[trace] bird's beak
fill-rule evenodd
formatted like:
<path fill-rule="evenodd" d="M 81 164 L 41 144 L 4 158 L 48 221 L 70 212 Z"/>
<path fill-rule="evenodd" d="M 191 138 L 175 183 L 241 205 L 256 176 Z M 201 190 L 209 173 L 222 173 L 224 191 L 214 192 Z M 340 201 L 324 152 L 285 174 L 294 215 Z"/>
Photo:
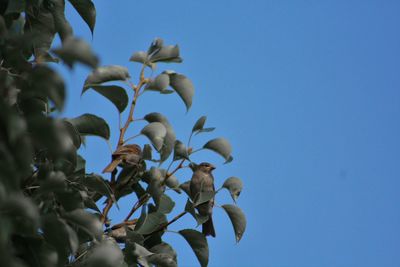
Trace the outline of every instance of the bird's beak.
<path fill-rule="evenodd" d="M 217 168 L 213 165 L 210 165 L 210 169 L 213 170 Z"/>

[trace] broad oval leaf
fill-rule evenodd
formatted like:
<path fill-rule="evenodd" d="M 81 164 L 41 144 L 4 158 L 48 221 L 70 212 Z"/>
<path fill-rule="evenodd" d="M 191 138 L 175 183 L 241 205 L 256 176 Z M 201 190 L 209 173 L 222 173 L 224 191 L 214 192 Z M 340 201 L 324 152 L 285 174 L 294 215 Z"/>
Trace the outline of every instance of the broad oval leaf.
<path fill-rule="evenodd" d="M 143 63 L 144 65 L 147 61 L 148 55 L 146 52 L 142 51 L 137 51 L 139 52 L 135 52 L 130 58 L 129 61 L 134 62 Z"/>
<path fill-rule="evenodd" d="M 243 186 L 242 180 L 236 177 L 228 177 L 230 178 L 226 179 L 222 186 L 222 187 L 227 189 L 230 193 L 233 200 L 234 200 L 235 203 L 240 194 L 242 190 Z"/>
<path fill-rule="evenodd" d="M 246 227 L 246 218 L 243 212 L 240 208 L 235 205 L 227 204 L 221 206 L 225 210 L 229 217 L 232 223 L 234 230 L 235 234 L 236 242 L 240 241 L 245 231 Z"/>
<path fill-rule="evenodd" d="M 96 244 L 91 250 L 85 262 L 84 266 L 93 267 L 99 267 L 97 266 L 106 267 L 110 267 L 121 266 L 124 262 L 124 256 L 120 248 L 113 238 L 108 237 L 101 241 L 101 243 Z"/>
<path fill-rule="evenodd" d="M 98 240 L 101 240 L 103 232 L 102 225 L 102 224 L 98 218 L 94 215 L 82 209 L 75 209 L 75 210 L 65 213 L 63 216 L 66 220 L 74 224 L 87 233 L 93 236 Z"/>
<path fill-rule="evenodd" d="M 120 113 L 124 111 L 128 104 L 129 99 L 128 94 L 127 94 L 125 89 L 119 86 L 113 85 L 94 85 L 92 86 L 83 88 L 82 93 L 83 95 L 88 89 L 92 88 L 95 91 L 107 98 L 107 99 L 113 103 Z"/>
<path fill-rule="evenodd" d="M 165 74 L 160 74 L 153 80 L 146 84 L 145 90 L 160 91 L 160 92 L 165 90 L 168 88 L 170 81 L 169 75 Z"/>
<path fill-rule="evenodd" d="M 61 48 L 55 49 L 53 51 L 56 55 L 62 59 L 71 69 L 75 62 L 79 62 L 88 66 L 92 68 L 96 68 L 99 62 L 98 58 L 92 51 L 91 47 L 84 41 L 80 39 L 72 38 L 68 38 L 63 44 Z"/>
<path fill-rule="evenodd" d="M 180 74 L 175 73 L 173 74 L 169 74 L 170 78 L 170 85 L 178 94 L 181 98 L 185 104 L 187 110 L 189 110 L 192 104 L 192 99 L 194 95 L 194 87 L 191 81 L 185 76 Z"/>
<path fill-rule="evenodd" d="M 106 82 L 111 81 L 124 81 L 131 77 L 130 76 L 127 68 L 122 66 L 116 65 L 111 65 L 107 66 L 104 66 L 96 68 L 87 78 L 84 83 L 84 88 L 89 86 L 96 85 Z"/>
<path fill-rule="evenodd" d="M 137 230 L 135 227 L 135 231 L 140 234 L 145 235 L 150 234 L 157 230 L 164 224 L 167 222 L 166 217 L 164 214 L 157 211 L 158 212 L 154 212 L 146 214 L 145 215 L 141 224 L 139 228 Z"/>
<path fill-rule="evenodd" d="M 90 135 L 97 136 L 101 137 L 105 139 L 109 139 L 110 137 L 110 129 L 108 125 L 105 120 L 95 115 L 91 114 L 84 114 L 80 116 L 72 119 L 68 119 L 69 122 L 78 130 L 81 135 Z"/>
<path fill-rule="evenodd" d="M 211 150 L 217 153 L 223 157 L 224 157 L 226 161 L 230 161 L 229 160 L 231 156 L 232 149 L 230 143 L 224 138 L 218 138 L 208 141 L 203 147 L 203 148 Z"/>
<path fill-rule="evenodd" d="M 96 10 L 94 5 L 91 0 L 69 0 L 69 1 L 80 15 L 89 27 L 92 34 L 93 36 L 93 33 L 96 21 Z"/>
<path fill-rule="evenodd" d="M 181 234 L 189 244 L 194 252 L 202 267 L 204 267 L 208 265 L 209 258 L 209 254 L 208 243 L 206 237 L 201 233 L 195 230 L 189 229 L 185 229 L 178 232 Z"/>
<path fill-rule="evenodd" d="M 173 209 L 175 205 L 175 203 L 170 197 L 165 194 L 162 194 L 159 199 L 157 207 L 157 212 L 159 212 L 163 214 L 169 214 Z"/>
<path fill-rule="evenodd" d="M 164 139 L 167 133 L 167 131 L 165 127 L 162 123 L 158 122 L 152 122 L 144 127 L 141 132 L 141 134 L 145 135 L 151 142 L 156 150 L 159 151 L 163 148 Z"/>

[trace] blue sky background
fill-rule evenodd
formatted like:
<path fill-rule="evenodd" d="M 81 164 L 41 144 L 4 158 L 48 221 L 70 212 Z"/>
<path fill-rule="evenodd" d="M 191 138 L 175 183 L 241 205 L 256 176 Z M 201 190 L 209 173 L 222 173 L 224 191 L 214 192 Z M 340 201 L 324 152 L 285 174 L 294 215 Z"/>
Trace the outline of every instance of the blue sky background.
<path fill-rule="evenodd" d="M 134 78 L 139 66 L 127 61 L 134 51 L 145 50 L 155 37 L 162 37 L 167 44 L 179 44 L 184 63 L 179 65 L 159 65 L 159 70 L 173 69 L 187 75 L 194 83 L 196 92 L 192 109 L 186 115 L 183 103 L 176 95 L 145 94 L 139 101 L 136 117 L 158 110 L 170 118 L 179 139 L 186 141 L 193 124 L 201 115 L 208 115 L 207 125 L 218 127 L 214 133 L 197 137 L 193 144 L 200 146 L 213 137 L 224 136 L 232 142 L 235 160 L 230 165 L 222 165 L 223 159 L 208 152 L 200 152 L 194 160 L 214 162 L 218 167 L 215 173 L 217 187 L 221 186 L 226 177 L 235 175 L 243 179 L 245 187 L 238 203 L 247 215 L 248 224 L 244 239 L 236 246 L 230 221 L 221 209 L 215 209 L 216 239 L 209 238 L 211 266 L 400 266 L 400 213 L 399 209 L 400 169 L 400 72 L 400 1 L 311 1 L 224 0 L 214 1 L 135 1 L 95 1 L 97 9 L 97 23 L 93 40 L 87 27 L 69 6 L 67 13 L 77 35 L 89 41 L 101 58 L 102 65 L 117 64 L 128 66 Z M 115 147 L 118 129 L 116 109 L 99 95 L 90 91 L 81 98 L 80 91 L 89 70 L 82 66 L 70 73 L 62 66 L 69 88 L 67 116 L 73 117 L 86 112 L 97 114 L 109 121 L 113 132 L 111 143 Z M 89 171 L 100 172 L 108 162 L 110 152 L 106 143 L 99 139 L 89 137 L 86 148 L 80 152 L 87 158 Z M 181 266 L 198 266 L 197 259 L 182 237 L 167 232 L 166 240 L 175 245 Z M 123 218 L 135 201 L 132 197 L 121 200 L 121 210 L 112 209 L 115 224 Z M 170 227 L 173 231 L 195 226 L 194 220 L 188 216 Z M 218 204 L 231 203 L 228 193 L 223 191 L 217 197 Z M 169 193 L 178 199 L 176 214 L 183 208 L 185 196 Z M 176 176 L 183 182 L 191 178 L 190 171 L 183 171 Z M 130 134 L 139 131 L 144 124 L 138 123 Z M 139 138 L 141 144 L 147 140 Z"/>

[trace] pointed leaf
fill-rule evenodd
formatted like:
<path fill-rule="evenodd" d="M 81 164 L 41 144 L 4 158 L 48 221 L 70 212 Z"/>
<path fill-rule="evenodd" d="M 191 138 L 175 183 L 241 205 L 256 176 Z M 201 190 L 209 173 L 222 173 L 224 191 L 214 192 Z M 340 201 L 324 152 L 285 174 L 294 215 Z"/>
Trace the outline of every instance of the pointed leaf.
<path fill-rule="evenodd" d="M 242 182 L 239 178 L 235 177 L 229 177 L 228 180 L 227 178 L 222 186 L 222 187 L 227 189 L 230 193 L 233 200 L 234 200 L 235 203 L 236 201 L 239 196 L 241 192 L 243 187 L 243 183 Z"/>
<path fill-rule="evenodd" d="M 205 116 L 203 116 L 199 118 L 194 125 L 192 129 L 192 132 L 196 132 L 202 130 L 206 121 L 207 117 Z"/>
<path fill-rule="evenodd" d="M 195 135 L 202 133 L 208 132 L 212 132 L 213 131 L 217 128 L 213 127 L 210 127 L 208 128 L 204 128 L 198 131 L 197 131 Z"/>
<path fill-rule="evenodd" d="M 169 75 L 165 74 L 160 74 L 153 80 L 146 84 L 145 90 L 162 91 L 166 90 L 168 88 L 170 80 Z"/>
<path fill-rule="evenodd" d="M 79 131 L 80 135 L 91 135 L 98 136 L 107 139 L 111 138 L 110 137 L 110 130 L 108 125 L 105 120 L 92 114 L 84 114 L 80 116 L 72 119 L 67 120 Z"/>
<path fill-rule="evenodd" d="M 69 0 L 76 10 L 87 24 L 89 27 L 92 34 L 93 36 L 93 33 L 96 21 L 96 10 L 94 5 L 91 0 Z"/>
<path fill-rule="evenodd" d="M 205 236 L 201 233 L 195 230 L 189 229 L 185 229 L 178 232 L 185 238 L 185 239 L 189 244 L 194 252 L 202 267 L 206 267 L 208 265 L 209 257 L 209 252 L 207 240 Z"/>
<path fill-rule="evenodd" d="M 108 66 L 104 66 L 96 68 L 86 79 L 84 84 L 84 88 L 89 86 L 96 85 L 106 82 L 111 81 L 124 81 L 131 77 L 130 76 L 127 68 L 125 67 L 120 66 L 116 65 L 110 65 Z"/>
<path fill-rule="evenodd" d="M 165 127 L 162 123 L 156 122 L 152 122 L 146 126 L 142 129 L 141 134 L 145 135 L 152 143 L 154 147 L 157 151 L 161 151 L 167 131 Z"/>
<path fill-rule="evenodd" d="M 228 161 L 230 158 L 232 150 L 230 143 L 224 138 L 218 138 L 211 140 L 204 145 L 203 148 L 211 150 L 217 153 L 223 157 Z"/>
<path fill-rule="evenodd" d="M 129 99 L 128 95 L 125 90 L 125 89 L 119 86 L 112 85 L 108 86 L 102 85 L 104 86 L 98 85 L 94 85 L 92 86 L 83 88 L 82 93 L 83 94 L 89 89 L 91 88 L 105 97 L 114 104 L 118 110 L 120 114 L 124 111 L 128 104 Z"/>
<path fill-rule="evenodd" d="M 194 87 L 192 83 L 188 78 L 183 75 L 179 74 L 175 73 L 177 74 L 170 74 L 170 85 L 178 94 L 181 98 L 185 104 L 187 110 L 189 110 L 192 104 L 192 100 L 194 93 Z"/>
<path fill-rule="evenodd" d="M 246 227 L 246 219 L 244 214 L 242 210 L 238 207 L 236 205 L 226 204 L 227 205 L 222 205 L 222 207 L 227 213 L 232 223 L 234 230 L 236 239 L 236 243 L 240 241 L 245 231 Z"/>
<path fill-rule="evenodd" d="M 145 160 L 152 160 L 152 147 L 150 145 L 146 144 L 145 144 L 143 149 L 142 158 Z"/>

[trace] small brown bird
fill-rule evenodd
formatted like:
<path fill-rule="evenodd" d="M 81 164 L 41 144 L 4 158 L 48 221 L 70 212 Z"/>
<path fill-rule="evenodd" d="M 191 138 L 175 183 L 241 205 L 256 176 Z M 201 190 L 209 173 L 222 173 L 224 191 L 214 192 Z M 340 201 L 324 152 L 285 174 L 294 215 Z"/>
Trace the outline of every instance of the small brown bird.
<path fill-rule="evenodd" d="M 114 170 L 119 164 L 134 165 L 138 164 L 141 159 L 142 155 L 141 147 L 138 145 L 134 144 L 131 144 L 127 145 L 118 147 L 116 151 L 112 154 L 112 162 L 108 165 L 107 165 L 103 171 L 103 173 L 109 172 L 113 172 Z"/>
<path fill-rule="evenodd" d="M 200 196 L 200 192 L 210 192 L 215 193 L 214 178 L 212 172 L 215 168 L 212 164 L 204 162 L 198 165 L 192 165 L 193 174 L 192 178 L 190 182 L 190 193 L 192 201 L 196 203 L 196 199 Z M 213 224 L 212 218 L 212 214 L 214 203 L 214 197 L 206 202 L 201 204 L 196 207 L 200 215 L 205 216 L 209 216 L 209 218 L 202 226 L 202 233 L 206 236 L 210 235 L 214 237 L 216 236 L 215 231 Z"/>

